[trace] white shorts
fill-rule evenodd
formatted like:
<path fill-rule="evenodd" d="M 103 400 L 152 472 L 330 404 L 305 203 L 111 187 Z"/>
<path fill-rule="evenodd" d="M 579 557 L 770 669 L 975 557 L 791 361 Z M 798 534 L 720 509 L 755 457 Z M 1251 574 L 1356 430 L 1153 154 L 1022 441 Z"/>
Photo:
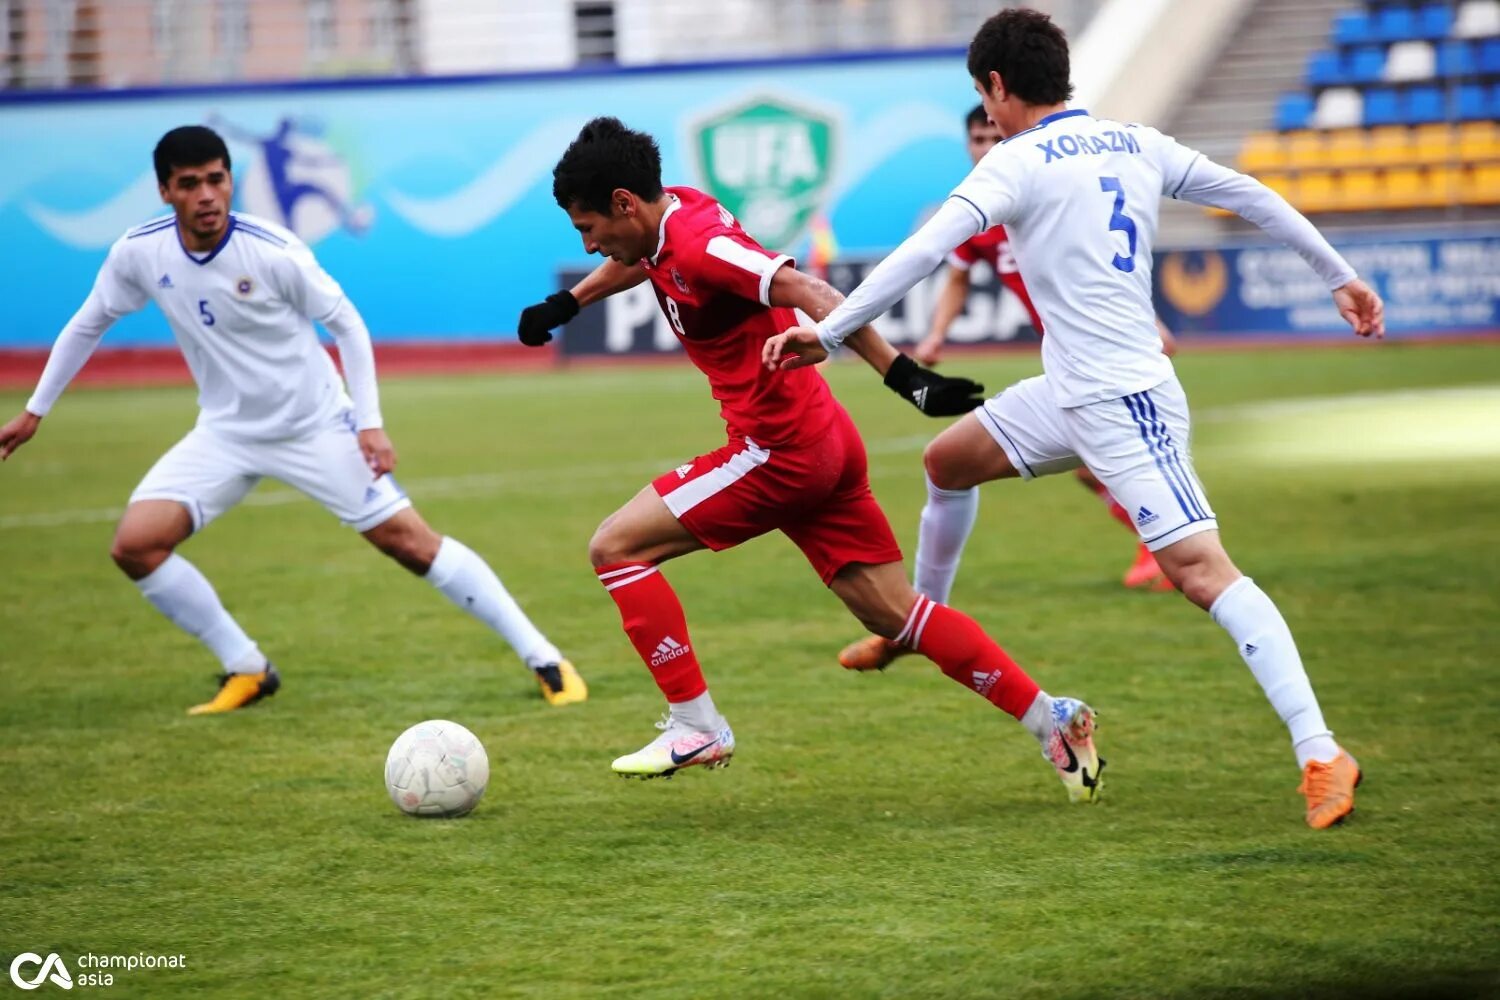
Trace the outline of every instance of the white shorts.
<path fill-rule="evenodd" d="M 188 509 L 196 532 L 240 502 L 263 477 L 276 479 L 317 501 L 346 524 L 364 533 L 412 505 L 405 493 L 389 474 L 374 479 L 359 446 L 351 414 L 345 413 L 325 429 L 294 439 L 260 442 L 235 440 L 202 426 L 194 428 L 155 463 L 131 495 L 130 503 L 146 500 L 173 500 Z"/>
<path fill-rule="evenodd" d="M 1086 466 L 1130 514 L 1143 541 L 1153 552 L 1201 531 L 1217 529 L 1217 521 L 1193 468 L 1188 446 L 1190 422 L 1186 396 L 1175 376 L 1149 390 L 1125 397 L 1066 409 L 1057 405 L 1045 375 L 1022 380 L 986 402 L 974 412 L 1025 480 Z"/>

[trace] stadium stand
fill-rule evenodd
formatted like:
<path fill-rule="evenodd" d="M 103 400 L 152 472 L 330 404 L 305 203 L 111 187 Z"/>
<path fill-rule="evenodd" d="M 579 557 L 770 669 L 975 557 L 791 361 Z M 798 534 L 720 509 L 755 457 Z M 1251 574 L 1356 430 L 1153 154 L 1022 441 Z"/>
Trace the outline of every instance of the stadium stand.
<path fill-rule="evenodd" d="M 1302 85 L 1278 97 L 1271 128 L 1249 133 L 1239 151 L 1239 166 L 1279 190 L 1304 211 L 1319 213 L 1500 205 L 1500 0 L 1463 0 L 1457 3 L 1410 3 L 1376 0 L 1336 13 L 1327 28 L 1328 45 L 1308 55 Z"/>

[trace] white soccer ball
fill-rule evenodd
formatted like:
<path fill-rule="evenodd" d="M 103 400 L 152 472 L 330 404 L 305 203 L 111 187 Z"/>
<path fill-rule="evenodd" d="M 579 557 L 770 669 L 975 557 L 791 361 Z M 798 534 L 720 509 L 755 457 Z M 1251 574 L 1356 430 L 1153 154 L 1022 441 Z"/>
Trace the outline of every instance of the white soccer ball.
<path fill-rule="evenodd" d="M 391 798 L 398 808 L 409 815 L 434 817 L 457 817 L 470 812 L 483 796 L 489 777 L 489 763 L 485 749 L 476 736 L 464 726 L 445 720 L 431 720 L 412 726 L 399 736 L 390 748 L 385 769 L 386 785 Z"/>

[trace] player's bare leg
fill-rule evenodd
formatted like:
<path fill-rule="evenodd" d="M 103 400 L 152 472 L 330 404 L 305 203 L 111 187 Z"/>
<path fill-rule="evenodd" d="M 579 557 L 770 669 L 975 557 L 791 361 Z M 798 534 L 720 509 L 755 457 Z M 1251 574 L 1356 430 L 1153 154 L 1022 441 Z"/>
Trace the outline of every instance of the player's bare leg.
<path fill-rule="evenodd" d="M 1124 526 L 1136 540 L 1137 549 L 1135 559 L 1124 575 L 1123 582 L 1126 587 L 1134 589 L 1149 589 L 1155 591 L 1170 591 L 1174 588 L 1165 577 L 1152 552 L 1140 539 L 1131 514 L 1113 496 L 1105 485 L 1086 467 L 1075 469 L 1075 476 L 1082 485 L 1093 493 L 1107 507 L 1112 518 Z"/>
<path fill-rule="evenodd" d="M 705 547 L 671 512 L 654 488 L 648 486 L 600 524 L 589 543 L 589 555 L 600 582 L 619 608 L 623 628 L 668 703 L 668 712 L 658 726 L 662 733 L 637 752 L 615 759 L 611 768 L 621 776 L 645 778 L 668 777 L 686 766 L 722 767 L 734 753 L 734 734 L 714 705 L 695 654 L 680 601 L 658 568 L 660 563 Z"/>
<path fill-rule="evenodd" d="M 1353 791 L 1363 777 L 1355 760 L 1338 746 L 1326 724 L 1288 625 L 1271 599 L 1233 565 L 1215 530 L 1192 535 L 1155 553 L 1167 577 L 1191 602 L 1208 611 L 1213 618 L 1233 638 L 1240 653 L 1290 733 L 1303 781 L 1299 790 L 1307 799 L 1307 823 L 1318 829 L 1340 822 L 1354 809 Z"/>
<path fill-rule="evenodd" d="M 915 590 L 942 604 L 948 601 L 964 547 L 974 526 L 979 504 L 978 484 L 1018 475 L 1009 459 L 972 412 L 951 425 L 929 443 L 924 453 L 928 500 L 922 511 L 914 575 Z M 882 669 L 911 650 L 877 634 L 848 645 L 840 654 L 840 664 L 847 669 L 864 671 Z"/>
<path fill-rule="evenodd" d="M 362 534 L 370 543 L 413 573 L 424 578 L 450 600 L 504 638 L 537 677 L 539 689 L 550 705 L 567 705 L 587 700 L 587 687 L 575 668 L 529 619 L 485 560 L 456 539 L 436 533 L 414 508 L 407 507 Z"/>
<path fill-rule="evenodd" d="M 218 657 L 223 667 L 218 694 L 210 701 L 190 708 L 189 714 L 218 714 L 242 707 L 275 693 L 281 684 L 278 673 L 234 619 L 228 614 L 211 584 L 195 566 L 174 550 L 193 533 L 193 521 L 186 506 L 174 500 L 150 499 L 130 503 L 116 530 L 110 556 L 153 606 L 177 626 L 203 643 Z"/>
<path fill-rule="evenodd" d="M 916 592 L 908 581 L 903 563 L 893 562 L 876 565 L 857 563 L 842 568 L 829 586 L 866 628 L 884 639 L 904 645 L 933 661 L 946 676 L 980 695 L 1022 723 L 1038 740 L 1044 757 L 1053 765 L 1074 802 L 1096 802 L 1101 789 L 1100 772 L 1103 765 L 1093 745 L 1094 712 L 1078 699 L 1049 697 L 970 617 Z"/>

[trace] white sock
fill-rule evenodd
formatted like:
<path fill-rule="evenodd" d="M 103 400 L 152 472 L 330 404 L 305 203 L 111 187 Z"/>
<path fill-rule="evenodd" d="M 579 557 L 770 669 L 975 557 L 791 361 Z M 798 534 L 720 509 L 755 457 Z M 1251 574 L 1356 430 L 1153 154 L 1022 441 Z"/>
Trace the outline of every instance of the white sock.
<path fill-rule="evenodd" d="M 1020 719 L 1021 724 L 1032 734 L 1045 749 L 1053 727 L 1053 699 L 1045 691 L 1039 691 L 1034 701 Z"/>
<path fill-rule="evenodd" d="M 669 703 L 670 713 L 673 720 L 696 731 L 707 732 L 715 731 L 726 726 L 727 722 L 718 712 L 709 692 L 705 690 L 701 695 L 684 702 Z"/>
<path fill-rule="evenodd" d="M 1289 628 L 1271 599 L 1248 577 L 1240 577 L 1213 602 L 1209 614 L 1235 641 L 1240 653 L 1276 711 L 1289 730 L 1299 767 L 1305 767 L 1309 760 L 1331 761 L 1340 751 L 1326 725 Z"/>
<path fill-rule="evenodd" d="M 445 536 L 425 578 L 456 605 L 471 614 L 505 639 L 533 671 L 559 661 L 562 655 L 530 621 L 493 571 L 483 559 L 455 538 Z"/>
<path fill-rule="evenodd" d="M 979 499 L 978 487 L 964 490 L 946 490 L 937 488 L 928 477 L 926 482 L 928 499 L 922 511 L 914 574 L 914 588 L 938 604 L 946 604 L 958 569 L 962 551 L 976 521 Z"/>
<path fill-rule="evenodd" d="M 216 655 L 228 673 L 258 673 L 264 670 L 267 662 L 256 645 L 225 610 L 210 582 L 191 562 L 174 553 L 149 575 L 133 582 L 153 606 L 181 629 L 198 639 Z"/>

